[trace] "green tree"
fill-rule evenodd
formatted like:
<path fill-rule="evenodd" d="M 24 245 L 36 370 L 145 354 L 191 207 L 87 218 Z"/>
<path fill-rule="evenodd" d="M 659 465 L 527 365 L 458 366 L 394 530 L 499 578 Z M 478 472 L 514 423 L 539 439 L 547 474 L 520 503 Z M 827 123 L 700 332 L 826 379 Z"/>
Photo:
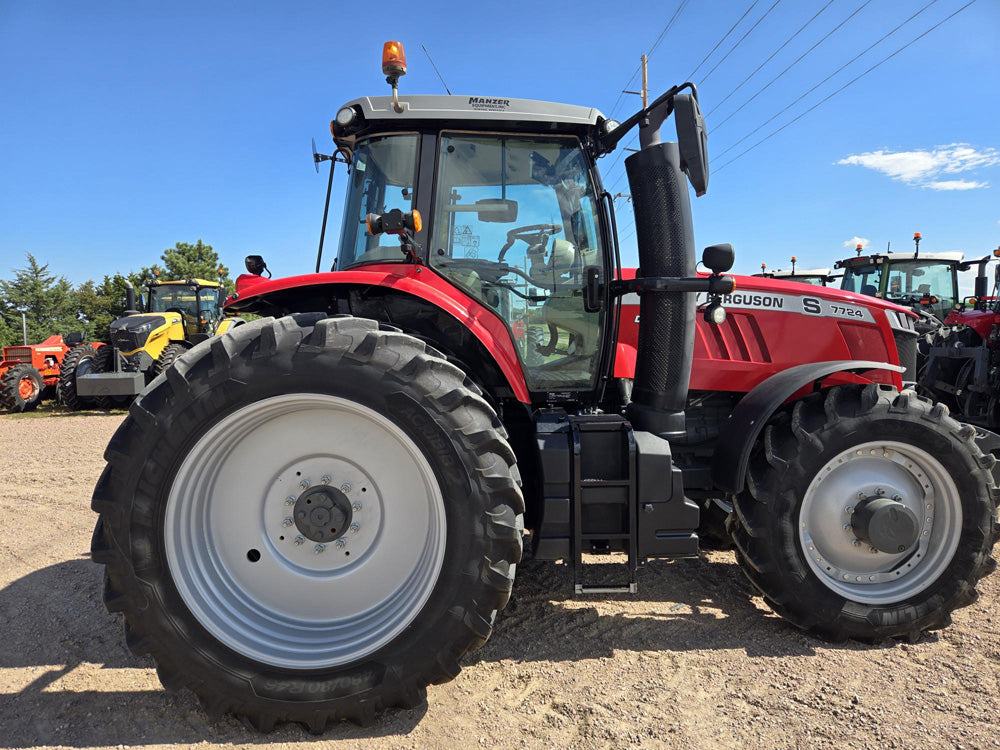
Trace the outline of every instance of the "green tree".
<path fill-rule="evenodd" d="M 80 329 L 80 322 L 77 315 L 76 295 L 70 282 L 63 277 L 58 277 L 48 272 L 48 265 L 40 265 L 31 253 L 27 253 L 27 266 L 15 271 L 14 280 L 0 282 L 0 317 L 4 320 L 6 329 L 21 330 L 21 313 L 26 314 L 29 343 L 38 343 L 51 335 Z M 15 334 L 15 340 L 21 338 Z"/>
<path fill-rule="evenodd" d="M 142 282 L 139 274 L 130 274 L 126 276 L 117 273 L 112 276 L 106 276 L 99 285 L 90 279 L 77 287 L 76 296 L 80 319 L 85 325 L 84 329 L 87 336 L 96 339 L 105 339 L 112 321 L 122 316 L 126 308 L 126 299 L 127 293 L 126 280 L 130 280 L 136 289 L 137 306 L 141 306 L 138 295 L 142 293 Z"/>
<path fill-rule="evenodd" d="M 229 276 L 229 269 L 221 264 L 218 255 L 211 245 L 206 245 L 199 238 L 195 244 L 177 242 L 174 248 L 165 249 L 161 257 L 165 269 L 163 273 L 165 280 L 175 280 L 191 278 L 200 278 L 214 281 L 219 279 L 219 271 L 223 272 L 221 279 L 225 286 L 227 291 L 233 291 L 233 284 Z"/>

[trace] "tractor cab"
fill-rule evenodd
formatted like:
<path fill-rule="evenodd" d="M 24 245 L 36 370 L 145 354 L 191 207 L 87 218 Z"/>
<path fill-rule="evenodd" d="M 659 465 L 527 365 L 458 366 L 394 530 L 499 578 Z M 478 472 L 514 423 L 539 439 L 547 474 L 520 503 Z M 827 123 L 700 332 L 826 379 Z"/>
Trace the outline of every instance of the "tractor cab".
<path fill-rule="evenodd" d="M 919 253 L 919 232 L 914 237 L 918 250 L 912 253 L 876 253 L 862 256 L 860 244 L 856 249 L 857 256 L 836 262 L 835 267 L 844 270 L 840 289 L 887 300 L 913 309 L 918 312 L 926 312 L 941 321 L 946 317 L 959 299 L 957 272 L 964 269 L 962 252 Z"/>
<path fill-rule="evenodd" d="M 587 147 L 604 121 L 594 109 L 521 100 L 468 97 L 412 96 L 403 114 L 393 112 L 390 97 L 358 99 L 341 109 L 333 128 L 338 147 L 350 155 L 351 172 L 336 270 L 413 262 L 410 254 L 503 320 L 510 330 L 530 390 L 591 390 L 599 373 L 606 305 L 586 305 L 588 268 L 600 281 L 611 277 L 612 258 L 601 204 L 599 179 Z M 389 229 L 377 233 L 368 217 L 415 211 L 420 218 L 412 228 L 416 243 L 408 250 Z M 509 132 L 495 133 L 497 119 Z"/>
<path fill-rule="evenodd" d="M 150 314 L 177 312 L 181 315 L 185 336 L 189 339 L 205 335 L 211 335 L 222 316 L 222 306 L 225 300 L 224 288 L 219 282 L 202 279 L 193 279 L 161 282 L 156 278 L 147 283 L 146 288 L 145 313 Z"/>

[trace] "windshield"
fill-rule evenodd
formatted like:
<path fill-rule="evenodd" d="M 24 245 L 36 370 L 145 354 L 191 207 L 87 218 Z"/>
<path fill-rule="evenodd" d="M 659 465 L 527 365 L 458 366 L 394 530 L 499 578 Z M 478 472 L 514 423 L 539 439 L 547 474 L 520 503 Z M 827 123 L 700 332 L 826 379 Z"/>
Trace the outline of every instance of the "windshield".
<path fill-rule="evenodd" d="M 885 298 L 891 301 L 909 305 L 921 303 L 925 309 L 939 316 L 946 315 L 952 308 L 956 301 L 956 294 L 954 276 L 954 267 L 950 264 L 932 261 L 893 261 L 889 264 Z"/>
<path fill-rule="evenodd" d="M 396 208 L 406 212 L 411 210 L 413 200 L 418 136 L 413 133 L 372 138 L 360 143 L 354 152 L 352 163 L 351 180 L 347 193 L 339 252 L 335 267 L 341 269 L 360 263 L 403 261 L 405 257 L 395 236 L 383 234 L 373 237 L 366 232 L 366 216 L 370 213 L 382 214 Z"/>
<path fill-rule="evenodd" d="M 790 276 L 789 280 L 812 285 L 825 286 L 825 277 L 819 276 Z"/>
<path fill-rule="evenodd" d="M 584 269 L 604 263 L 597 226 L 598 206 L 584 155 L 577 138 L 454 134 L 440 137 L 437 183 L 429 262 L 466 292 L 499 314 L 508 324 L 525 365 L 526 380 L 533 390 L 589 387 L 597 371 L 595 359 L 599 350 L 601 315 L 583 310 Z"/>
<path fill-rule="evenodd" d="M 846 291 L 854 292 L 874 297 L 878 296 L 881 273 L 881 266 L 871 264 L 867 265 L 855 265 L 845 268 L 841 288 Z"/>
<path fill-rule="evenodd" d="M 198 313 L 198 298 L 196 289 L 187 286 L 161 285 L 150 287 L 149 312 L 165 312 L 171 310 L 178 310 L 185 314 L 196 317 Z"/>

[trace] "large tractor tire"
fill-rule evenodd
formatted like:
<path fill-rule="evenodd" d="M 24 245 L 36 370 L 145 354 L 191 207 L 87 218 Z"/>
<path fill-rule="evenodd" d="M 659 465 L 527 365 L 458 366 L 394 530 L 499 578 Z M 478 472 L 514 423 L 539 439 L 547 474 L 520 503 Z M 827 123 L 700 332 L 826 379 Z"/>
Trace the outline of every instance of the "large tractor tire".
<path fill-rule="evenodd" d="M 29 364 L 20 364 L 9 368 L 0 379 L 0 409 L 15 412 L 23 412 L 35 409 L 40 403 L 44 386 L 44 381 L 38 370 Z"/>
<path fill-rule="evenodd" d="M 496 414 L 465 374 L 421 341 L 370 320 L 316 314 L 257 320 L 186 352 L 137 399 L 106 451 L 108 463 L 95 489 L 91 507 L 100 514 L 93 537 L 92 558 L 105 566 L 105 600 L 108 611 L 125 613 L 126 640 L 134 652 L 152 655 L 162 682 L 168 689 L 190 688 L 212 716 L 231 711 L 265 732 L 281 721 L 299 722 L 315 733 L 341 718 L 368 725 L 383 707 L 422 705 L 428 684 L 445 682 L 458 675 L 461 656 L 487 641 L 497 614 L 506 605 L 521 552 L 523 500 L 513 453 Z"/>
<path fill-rule="evenodd" d="M 97 349 L 91 345 L 86 344 L 75 347 L 67 352 L 60 367 L 60 373 L 57 388 L 57 399 L 71 410 L 78 410 L 91 406 L 93 400 L 78 395 L 76 387 L 77 377 L 91 372 L 97 372 Z M 108 347 L 98 347 L 102 349 Z"/>
<path fill-rule="evenodd" d="M 976 582 L 997 567 L 990 553 L 1000 533 L 996 518 L 996 491 L 990 471 L 995 459 L 982 453 L 974 442 L 975 429 L 952 420 L 945 407 L 908 392 L 872 385 L 839 387 L 800 400 L 771 419 L 751 457 L 747 491 L 738 496 L 730 522 L 740 566 L 774 611 L 795 625 L 826 639 L 878 641 L 893 638 L 919 639 L 921 633 L 949 625 L 951 612 L 976 601 Z"/>
<path fill-rule="evenodd" d="M 171 343 L 164 348 L 154 365 L 154 374 L 159 375 L 166 371 L 187 349 L 183 344 L 177 343 Z"/>

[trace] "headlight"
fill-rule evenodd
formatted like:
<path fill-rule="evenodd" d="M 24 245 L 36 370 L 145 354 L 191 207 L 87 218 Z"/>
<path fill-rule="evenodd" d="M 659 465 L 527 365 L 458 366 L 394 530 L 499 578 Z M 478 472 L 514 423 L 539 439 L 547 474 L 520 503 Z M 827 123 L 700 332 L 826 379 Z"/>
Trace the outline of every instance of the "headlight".
<path fill-rule="evenodd" d="M 612 119 L 608 119 L 603 122 L 602 127 L 606 135 L 612 132 L 620 126 L 620 122 L 616 120 Z"/>
<path fill-rule="evenodd" d="M 135 327 L 128 327 L 127 330 L 132 333 L 146 333 L 152 330 L 154 326 L 153 322 L 148 322 Z"/>
<path fill-rule="evenodd" d="M 336 121 L 340 126 L 345 127 L 349 126 L 354 120 L 356 116 L 355 110 L 351 107 L 344 107 L 339 110 L 336 115 Z"/>

